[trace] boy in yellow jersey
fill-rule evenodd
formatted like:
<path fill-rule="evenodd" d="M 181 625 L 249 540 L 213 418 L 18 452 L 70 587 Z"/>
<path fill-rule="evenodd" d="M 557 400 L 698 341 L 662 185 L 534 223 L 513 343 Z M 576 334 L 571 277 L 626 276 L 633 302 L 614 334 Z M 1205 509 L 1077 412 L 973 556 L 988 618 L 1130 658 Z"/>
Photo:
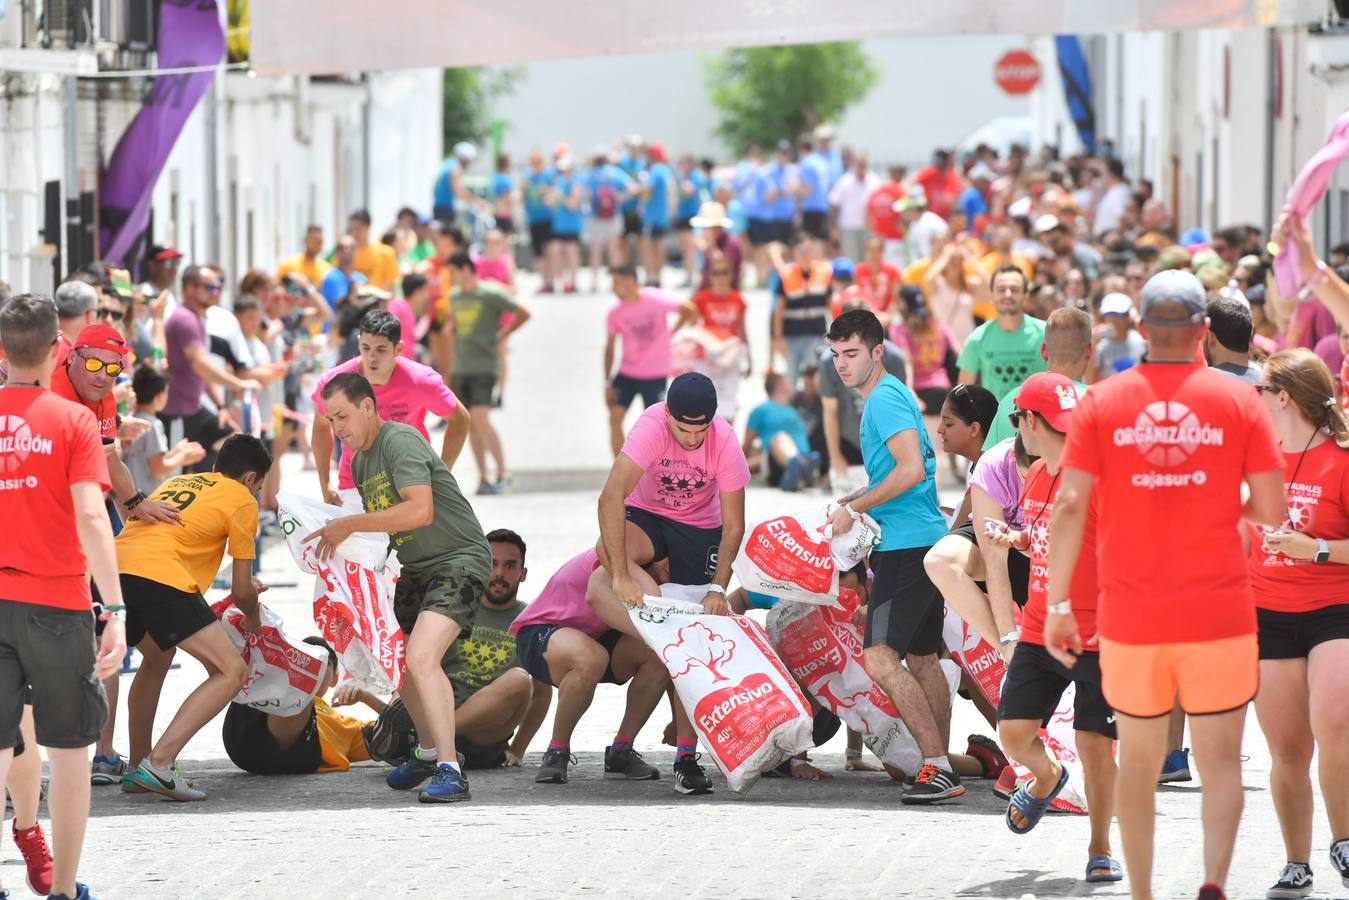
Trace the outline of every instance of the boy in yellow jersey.
<path fill-rule="evenodd" d="M 127 614 L 127 641 L 140 650 L 144 659 L 129 691 L 130 761 L 135 770 L 123 778 L 123 790 L 130 793 L 151 792 L 179 801 L 207 799 L 205 793 L 190 786 L 175 760 L 190 738 L 224 708 L 246 683 L 247 669 L 227 634 L 202 596 L 216 575 L 227 548 L 232 558 L 232 600 L 245 615 L 242 627 L 251 632 L 259 631 L 258 593 L 265 588 L 251 575 L 258 521 L 257 493 L 274 461 L 269 450 L 258 438 L 236 433 L 221 446 L 213 472 L 171 477 L 157 488 L 155 498 L 180 510 L 181 521 L 167 527 L 132 519 L 117 539 L 118 565 Z M 209 677 L 188 696 L 154 747 L 150 746 L 155 713 L 163 682 L 178 646 L 204 665 Z"/>

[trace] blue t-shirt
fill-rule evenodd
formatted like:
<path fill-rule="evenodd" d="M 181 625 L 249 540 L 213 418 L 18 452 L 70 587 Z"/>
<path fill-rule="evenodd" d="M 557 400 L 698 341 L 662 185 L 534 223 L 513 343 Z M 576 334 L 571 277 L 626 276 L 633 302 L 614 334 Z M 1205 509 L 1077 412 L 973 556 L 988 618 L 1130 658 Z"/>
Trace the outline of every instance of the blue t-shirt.
<path fill-rule="evenodd" d="M 591 215 L 598 216 L 602 188 L 608 188 L 615 192 L 618 203 L 616 208 L 619 214 L 634 180 L 617 165 L 607 163 L 599 167 L 591 169 L 588 174 L 587 185 L 590 192 L 589 209 Z"/>
<path fill-rule="evenodd" d="M 635 157 L 624 153 L 618 160 L 618 165 L 631 179 L 638 180 L 646 167 L 644 160 L 640 157 Z M 636 211 L 640 200 L 634 195 L 624 202 L 621 208 L 625 211 Z"/>
<path fill-rule="evenodd" d="M 747 219 L 763 220 L 767 218 L 767 207 L 762 199 L 760 189 L 761 177 L 764 167 L 743 160 L 737 167 L 733 183 L 733 189 Z"/>
<path fill-rule="evenodd" d="M 667 163 L 658 162 L 653 164 L 647 172 L 646 181 L 649 191 L 642 205 L 641 220 L 644 225 L 668 228 L 671 220 L 670 203 L 676 180 L 674 171 Z"/>
<path fill-rule="evenodd" d="M 339 268 L 335 266 L 325 274 L 320 288 L 321 292 L 330 305 L 347 296 L 353 283 L 362 284 L 367 282 L 366 275 L 354 270 L 350 278 Z"/>
<path fill-rule="evenodd" d="M 791 164 L 782 164 L 774 163 L 763 170 L 759 183 L 761 200 L 769 190 L 779 191 L 776 199 L 765 201 L 767 219 L 776 222 L 793 220 L 796 209 L 796 197 L 786 192 L 787 184 L 796 176 L 796 167 Z"/>
<path fill-rule="evenodd" d="M 968 221 L 968 228 L 972 229 L 976 228 L 976 218 L 981 215 L 987 214 L 989 208 L 982 194 L 977 188 L 971 186 L 964 189 L 959 198 L 959 208 L 966 214 Z"/>
<path fill-rule="evenodd" d="M 531 172 L 524 178 L 524 203 L 527 220 L 529 224 L 538 224 L 551 221 L 553 215 L 551 206 L 544 200 L 544 193 L 551 185 L 555 177 L 555 172 L 549 168 L 539 172 Z"/>
<path fill-rule="evenodd" d="M 766 451 L 769 445 L 779 433 L 786 432 L 792 439 L 801 453 L 808 453 L 811 449 L 804 422 L 796 408 L 788 404 L 783 404 L 768 400 L 751 410 L 746 427 L 758 434 Z"/>
<path fill-rule="evenodd" d="M 708 196 L 710 184 L 707 175 L 696 167 L 688 175 L 680 186 L 680 194 L 677 212 L 677 217 L 682 220 L 697 216 L 701 205 Z M 692 184 L 693 190 L 692 194 L 684 194 L 684 185 Z"/>
<path fill-rule="evenodd" d="M 579 180 L 573 175 L 558 175 L 553 185 L 557 193 L 557 201 L 552 208 L 552 229 L 555 234 L 566 235 L 579 234 L 582 229 L 584 218 L 584 203 L 577 209 L 572 209 L 564 202 L 574 191 Z"/>
<path fill-rule="evenodd" d="M 803 187 L 808 187 L 811 192 L 801 199 L 801 207 L 804 212 L 827 212 L 828 208 L 827 196 L 830 184 L 829 161 L 820 153 L 811 153 L 802 160 L 798 170 Z"/>
<path fill-rule="evenodd" d="M 447 208 L 452 210 L 455 204 L 455 199 L 452 182 L 452 173 L 460 168 L 460 163 L 456 157 L 450 156 L 442 164 L 437 174 L 433 189 L 433 206 Z"/>
<path fill-rule="evenodd" d="M 861 450 L 870 488 L 875 488 L 896 466 L 895 460 L 885 442 L 904 430 L 916 430 L 924 466 L 924 478 L 901 494 L 867 512 L 881 525 L 882 537 L 877 549 L 884 551 L 931 546 L 947 532 L 947 525 L 938 505 L 936 485 L 936 462 L 935 451 L 923 422 L 922 414 L 912 393 L 893 375 L 885 374 L 865 401 L 860 426 Z"/>
<path fill-rule="evenodd" d="M 493 198 L 498 198 L 509 195 L 513 188 L 513 179 L 509 172 L 495 172 L 491 181 L 491 194 Z"/>

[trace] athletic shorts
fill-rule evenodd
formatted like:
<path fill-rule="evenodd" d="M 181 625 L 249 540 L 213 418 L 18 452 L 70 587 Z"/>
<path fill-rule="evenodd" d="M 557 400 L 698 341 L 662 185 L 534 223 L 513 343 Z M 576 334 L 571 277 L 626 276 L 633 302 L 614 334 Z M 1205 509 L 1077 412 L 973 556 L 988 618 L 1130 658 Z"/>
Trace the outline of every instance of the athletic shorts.
<path fill-rule="evenodd" d="M 1066 668 L 1040 644 L 1023 642 L 1018 644 L 1003 684 L 997 719 L 1036 720 L 1046 726 L 1056 710 L 1063 693 L 1070 684 L 1075 684 L 1074 730 L 1097 733 L 1113 740 L 1116 736 L 1114 714 L 1102 693 L 1099 654 L 1091 652 L 1081 654 L 1072 669 Z"/>
<path fill-rule="evenodd" d="M 1023 609 L 1028 599 L 1028 589 L 1030 566 L 1029 557 L 1017 551 L 1008 551 L 1007 566 L 1013 602 Z M 978 546 L 973 522 L 967 522 L 951 530 L 950 534 L 959 536 Z M 987 582 L 977 581 L 976 585 L 987 594 Z"/>
<path fill-rule="evenodd" d="M 457 753 L 461 755 L 463 770 L 482 770 L 500 768 L 505 764 L 510 742 L 508 738 L 486 745 L 477 744 L 457 735 L 455 741 Z"/>
<path fill-rule="evenodd" d="M 685 216 L 679 218 L 675 224 L 675 229 L 678 231 L 689 231 L 693 230 L 692 220 L 693 216 Z"/>
<path fill-rule="evenodd" d="M 774 241 L 772 224 L 767 220 L 754 218 L 749 218 L 747 224 L 746 234 L 751 246 L 761 246 Z"/>
<path fill-rule="evenodd" d="M 157 582 L 134 575 L 122 574 L 120 580 L 126 612 L 126 640 L 128 646 L 137 646 L 148 634 L 161 650 L 169 650 L 218 619 L 200 593 L 191 593 Z"/>
<path fill-rule="evenodd" d="M 513 219 L 508 216 L 504 217 L 498 216 L 495 219 L 495 227 L 504 234 L 509 235 L 514 234 L 516 229 Z"/>
<path fill-rule="evenodd" d="M 668 235 L 670 228 L 668 224 L 663 225 L 653 224 L 644 224 L 641 233 L 642 237 L 653 240 L 658 240 L 662 239 Z"/>
<path fill-rule="evenodd" d="M 924 415 L 933 416 L 939 415 L 949 393 L 948 389 L 934 387 L 916 389 L 916 393 L 922 406 Z"/>
<path fill-rule="evenodd" d="M 457 399 L 467 407 L 482 406 L 492 406 L 497 377 L 491 374 L 475 373 L 451 375 L 451 388 Z"/>
<path fill-rule="evenodd" d="M 638 526 L 648 537 L 654 549 L 653 562 L 669 559 L 671 583 L 683 585 L 704 585 L 710 583 L 717 567 L 718 551 L 722 535 L 722 528 L 700 528 L 688 525 L 637 507 L 627 506 L 626 519 Z"/>
<path fill-rule="evenodd" d="M 785 244 L 790 244 L 793 237 L 793 221 L 789 219 L 787 220 L 778 220 L 769 222 L 769 241 Z"/>
<path fill-rule="evenodd" d="M 638 236 L 642 234 L 642 223 L 639 211 L 635 208 L 624 209 L 622 214 L 623 222 L 623 234 L 625 237 L 632 236 Z"/>
<path fill-rule="evenodd" d="M 579 244 L 580 238 L 580 233 L 564 233 L 553 231 L 551 240 L 562 243 Z"/>
<path fill-rule="evenodd" d="M 1286 612 L 1257 608 L 1259 659 L 1306 659 L 1314 646 L 1331 641 L 1349 639 L 1349 604 L 1339 604 L 1302 612 Z"/>
<path fill-rule="evenodd" d="M 535 257 L 542 257 L 546 251 L 547 246 L 552 239 L 552 228 L 551 221 L 542 221 L 529 224 L 531 247 Z"/>
<path fill-rule="evenodd" d="M 259 709 L 232 702 L 227 707 L 222 733 L 224 748 L 231 761 L 240 769 L 258 775 L 296 775 L 317 773 L 322 764 L 322 749 L 318 733 L 315 709 L 310 705 L 308 725 L 291 746 L 282 748 L 268 727 L 268 715 Z"/>
<path fill-rule="evenodd" d="M 645 408 L 649 408 L 664 400 L 668 381 L 664 378 L 639 379 L 620 374 L 613 377 L 612 384 L 616 394 L 615 404 L 626 410 L 637 396 L 641 397 Z"/>
<path fill-rule="evenodd" d="M 1240 709 L 1253 699 L 1258 689 L 1258 648 L 1256 635 L 1252 633 L 1223 639 L 1199 642 L 1151 644 L 1127 644 L 1101 638 L 1100 660 L 1104 694 L 1111 707 L 1120 713 L 1141 718 L 1162 716 L 1170 712 L 1178 699 L 1183 710 L 1190 715 L 1218 714 Z"/>
<path fill-rule="evenodd" d="M 938 653 L 942 645 L 943 603 L 924 566 L 924 558 L 930 547 L 913 548 L 872 552 L 870 558 L 873 580 L 868 609 L 863 646 L 868 647 L 878 645 L 888 646 L 902 657 L 909 655 L 932 655 Z"/>
<path fill-rule="evenodd" d="M 108 716 L 108 702 L 101 682 L 94 676 L 95 646 L 93 617 L 89 610 L 70 610 L 0 599 L 0 749 L 20 747 L 20 725 L 24 705 L 32 703 L 37 743 L 64 750 L 85 747 L 95 742 Z"/>
<path fill-rule="evenodd" d="M 457 565 L 450 564 L 425 572 L 413 573 L 404 567 L 395 588 L 394 605 L 395 618 L 405 635 L 410 635 L 416 620 L 422 611 L 431 611 L 447 617 L 457 623 L 462 630 L 457 640 L 471 637 L 473 618 L 486 586 L 478 577 L 470 574 Z"/>
<path fill-rule="evenodd" d="M 171 448 L 184 439 L 198 443 L 206 450 L 206 456 L 199 462 L 185 469 L 191 472 L 210 472 L 214 465 L 215 457 L 214 444 L 234 433 L 234 429 L 220 424 L 218 415 L 206 409 L 202 408 L 186 416 L 173 416 L 163 413 L 158 414 L 165 429 L 168 444 Z"/>
<path fill-rule="evenodd" d="M 554 686 L 545 656 L 547 648 L 553 634 L 567 626 L 540 623 L 522 626 L 517 634 L 517 654 L 524 669 L 536 680 Z M 600 681 L 620 685 L 626 680 L 617 679 L 612 666 L 614 651 L 623 634 L 615 629 L 609 629 L 594 639 L 606 652 L 610 660 Z"/>
<path fill-rule="evenodd" d="M 828 240 L 829 234 L 828 213 L 824 211 L 802 211 L 802 230 L 820 240 Z"/>

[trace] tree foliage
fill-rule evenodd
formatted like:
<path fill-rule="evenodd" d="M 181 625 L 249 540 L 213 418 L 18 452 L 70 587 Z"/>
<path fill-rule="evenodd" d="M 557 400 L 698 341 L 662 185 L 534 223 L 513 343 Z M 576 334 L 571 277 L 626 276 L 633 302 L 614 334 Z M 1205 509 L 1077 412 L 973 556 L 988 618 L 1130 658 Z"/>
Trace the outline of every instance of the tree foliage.
<path fill-rule="evenodd" d="M 524 68 L 520 66 L 448 68 L 444 70 L 443 113 L 443 146 L 446 153 L 459 141 L 478 143 L 486 139 L 491 132 L 496 102 L 510 94 L 524 77 Z"/>
<path fill-rule="evenodd" d="M 755 142 L 767 148 L 782 139 L 799 140 L 820 124 L 837 121 L 848 107 L 864 98 L 877 82 L 879 72 L 875 63 L 856 41 L 806 45 L 761 47 L 729 50 L 709 59 L 705 67 L 711 99 L 721 114 L 717 132 L 737 154 Z"/>

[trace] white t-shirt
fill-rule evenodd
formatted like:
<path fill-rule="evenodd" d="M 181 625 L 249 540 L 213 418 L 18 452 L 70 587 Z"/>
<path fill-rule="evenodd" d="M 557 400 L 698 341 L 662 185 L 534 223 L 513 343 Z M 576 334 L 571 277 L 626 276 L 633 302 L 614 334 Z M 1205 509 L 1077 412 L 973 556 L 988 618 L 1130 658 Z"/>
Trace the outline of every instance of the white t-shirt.
<path fill-rule="evenodd" d="M 1131 196 L 1131 189 L 1125 183 L 1117 183 L 1108 189 L 1101 197 L 1097 205 L 1093 228 L 1094 234 L 1099 235 L 1119 227 Z"/>
<path fill-rule="evenodd" d="M 864 178 L 858 178 L 854 170 L 849 170 L 840 177 L 828 195 L 829 204 L 838 208 L 838 225 L 840 229 L 851 230 L 860 230 L 866 228 L 867 197 L 883 183 L 879 176 L 868 171 Z"/>

